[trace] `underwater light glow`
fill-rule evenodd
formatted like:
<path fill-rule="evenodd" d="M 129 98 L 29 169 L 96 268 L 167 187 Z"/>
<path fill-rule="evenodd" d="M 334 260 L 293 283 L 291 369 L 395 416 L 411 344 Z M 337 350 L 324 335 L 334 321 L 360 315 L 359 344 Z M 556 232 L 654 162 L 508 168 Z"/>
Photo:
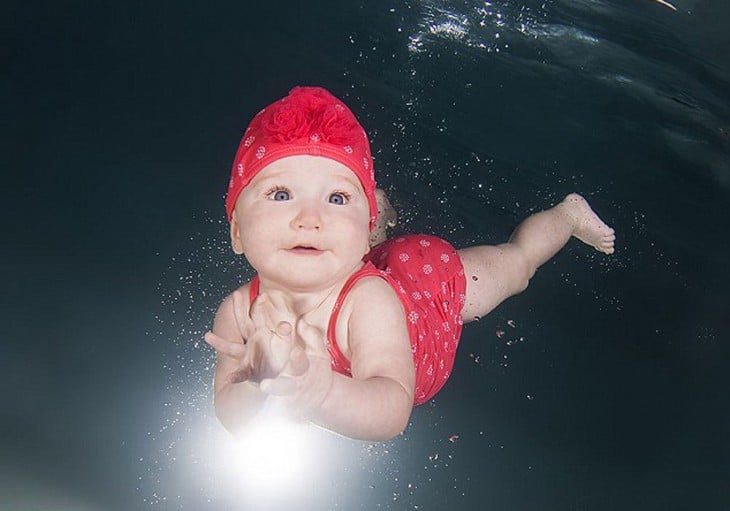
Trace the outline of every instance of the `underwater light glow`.
<path fill-rule="evenodd" d="M 262 424 L 255 428 L 244 437 L 235 441 L 230 456 L 229 461 L 234 472 L 239 472 L 248 483 L 260 488 L 274 487 L 285 484 L 287 486 L 297 481 L 301 481 L 313 464 L 312 448 L 307 439 L 307 427 L 282 421 L 277 421 L 271 424 Z"/>
<path fill-rule="evenodd" d="M 268 417 L 251 426 L 246 433 L 235 437 L 228 435 L 219 439 L 217 443 L 215 464 L 219 467 L 221 473 L 227 475 L 228 487 L 242 491 L 250 498 L 267 500 L 281 497 L 281 491 L 285 490 L 289 496 L 311 488 L 312 482 L 317 478 L 317 469 L 327 456 L 321 436 L 323 432 L 310 425 L 297 423 L 278 418 Z"/>

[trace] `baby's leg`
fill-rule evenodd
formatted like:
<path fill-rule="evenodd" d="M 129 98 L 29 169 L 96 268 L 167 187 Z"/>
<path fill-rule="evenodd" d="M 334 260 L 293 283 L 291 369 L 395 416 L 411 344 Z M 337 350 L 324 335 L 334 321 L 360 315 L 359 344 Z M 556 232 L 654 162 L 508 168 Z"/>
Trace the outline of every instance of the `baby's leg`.
<path fill-rule="evenodd" d="M 378 210 L 378 216 L 374 227 L 370 235 L 369 242 L 371 247 L 375 246 L 387 240 L 387 228 L 396 226 L 397 220 L 397 214 L 388 199 L 385 193 L 382 189 L 376 189 L 375 192 Z"/>
<path fill-rule="evenodd" d="M 479 246 L 458 250 L 463 264 L 467 283 L 467 295 L 462 317 L 466 323 L 485 315 L 507 298 L 524 290 L 537 268 L 554 256 L 567 242 L 573 236 L 603 253 L 610 254 L 614 252 L 614 230 L 604 223 L 580 195 L 570 194 L 557 206 L 530 216 L 517 227 L 507 243 L 495 246 Z"/>

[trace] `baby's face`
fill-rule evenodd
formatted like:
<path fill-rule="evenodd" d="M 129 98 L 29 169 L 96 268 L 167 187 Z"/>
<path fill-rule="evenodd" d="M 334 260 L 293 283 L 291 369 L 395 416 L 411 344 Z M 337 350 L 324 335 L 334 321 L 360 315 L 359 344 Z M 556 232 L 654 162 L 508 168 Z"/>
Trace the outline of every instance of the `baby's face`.
<path fill-rule="evenodd" d="M 280 159 L 262 169 L 238 197 L 231 223 L 231 237 L 234 251 L 245 254 L 250 263 L 269 284 L 297 291 L 323 289 L 348 276 L 359 267 L 362 257 L 368 252 L 369 222 L 369 208 L 367 199 L 360 183 L 352 171 L 337 161 L 322 157 L 302 155 Z"/>

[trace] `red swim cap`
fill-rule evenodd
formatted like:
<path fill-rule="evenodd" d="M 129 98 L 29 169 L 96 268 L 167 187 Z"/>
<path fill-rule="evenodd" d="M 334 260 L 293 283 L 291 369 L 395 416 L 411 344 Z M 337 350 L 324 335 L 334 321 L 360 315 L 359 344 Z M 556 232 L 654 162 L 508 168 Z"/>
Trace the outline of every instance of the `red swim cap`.
<path fill-rule="evenodd" d="M 226 202 L 227 217 L 230 222 L 238 196 L 262 168 L 275 161 L 288 156 L 301 155 L 321 156 L 335 160 L 349 168 L 357 177 L 365 192 L 370 208 L 370 226 L 372 230 L 377 214 L 373 163 L 367 136 L 352 112 L 339 100 L 325 89 L 318 87 L 295 87 L 288 96 L 279 100 L 262 110 L 254 117 L 243 136 L 234 159 Z"/>

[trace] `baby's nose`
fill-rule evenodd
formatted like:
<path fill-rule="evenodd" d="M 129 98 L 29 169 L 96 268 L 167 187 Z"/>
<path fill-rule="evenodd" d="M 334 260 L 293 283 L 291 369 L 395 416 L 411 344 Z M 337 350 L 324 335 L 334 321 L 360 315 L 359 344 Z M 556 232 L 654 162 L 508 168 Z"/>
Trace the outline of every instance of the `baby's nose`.
<path fill-rule="evenodd" d="M 302 208 L 292 221 L 292 227 L 296 229 L 310 229 L 317 230 L 321 229 L 322 224 L 322 220 L 318 210 L 315 207 L 307 206 Z"/>

